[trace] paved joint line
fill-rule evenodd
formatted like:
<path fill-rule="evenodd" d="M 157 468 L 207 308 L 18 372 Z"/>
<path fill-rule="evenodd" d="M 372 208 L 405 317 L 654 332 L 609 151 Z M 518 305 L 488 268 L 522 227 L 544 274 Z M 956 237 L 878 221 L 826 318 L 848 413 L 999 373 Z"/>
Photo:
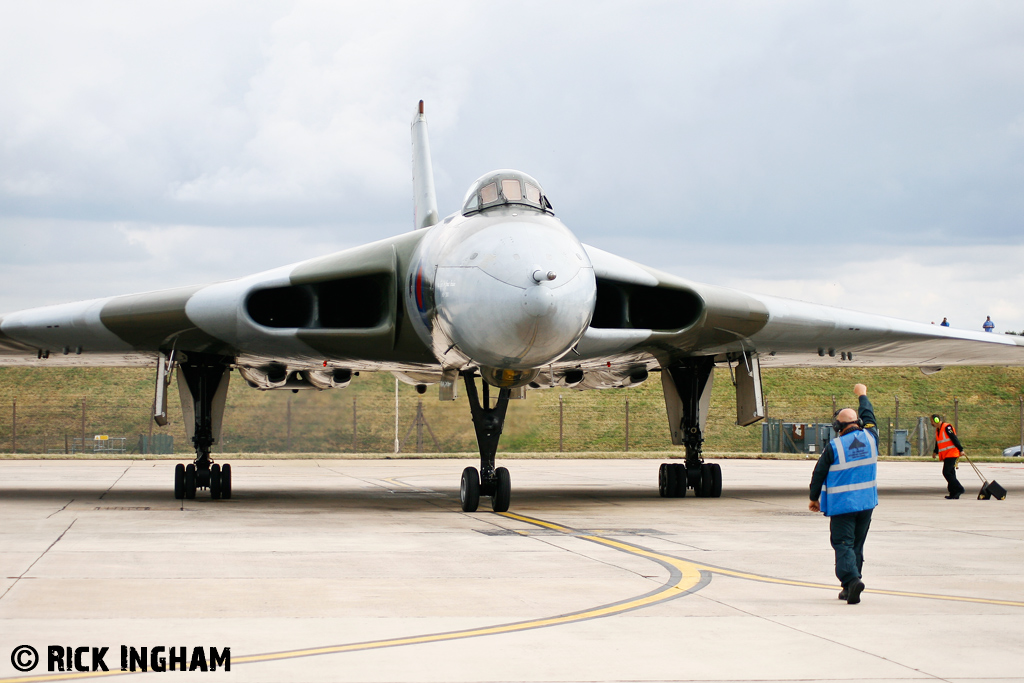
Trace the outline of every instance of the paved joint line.
<path fill-rule="evenodd" d="M 108 488 L 104 493 L 100 495 L 99 499 L 102 500 L 123 477 L 131 467 L 130 463 L 121 474 Z"/>
<path fill-rule="evenodd" d="M 71 499 L 61 508 L 47 516 L 46 520 L 57 514 L 60 512 L 64 511 L 70 504 L 74 502 L 75 499 Z"/>
<path fill-rule="evenodd" d="M 71 528 L 77 520 L 76 517 L 55 540 L 22 572 L 0 597 L 1 601 L 14 587 L 34 566 L 37 563 L 58 543 Z"/>
<path fill-rule="evenodd" d="M 866 651 L 848 644 L 811 631 L 806 631 L 795 626 L 778 621 L 766 615 L 758 615 L 736 606 L 727 604 L 707 596 L 701 596 L 706 599 L 737 611 L 750 617 L 768 622 L 777 626 L 791 630 L 806 636 L 812 637 L 843 648 L 883 661 L 936 680 L 949 682 L 944 678 L 936 675 L 872 652 Z"/>
<path fill-rule="evenodd" d="M 582 553 L 565 546 L 558 545 L 552 542 L 549 537 L 531 534 L 526 531 L 515 529 L 511 529 L 494 523 L 495 527 L 507 531 L 512 531 L 517 534 L 535 541 L 540 542 L 558 550 L 572 554 L 590 561 L 595 562 L 632 574 L 637 577 L 648 581 L 655 580 L 657 577 L 645 575 L 635 570 L 595 557 Z M 594 540 L 571 530 L 565 535 L 589 541 Z"/>

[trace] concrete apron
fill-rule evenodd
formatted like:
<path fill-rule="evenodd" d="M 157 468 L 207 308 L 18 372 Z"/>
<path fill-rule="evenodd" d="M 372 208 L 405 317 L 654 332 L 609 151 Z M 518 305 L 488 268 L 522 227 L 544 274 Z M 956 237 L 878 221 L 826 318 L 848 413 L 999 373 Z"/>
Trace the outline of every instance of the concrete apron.
<path fill-rule="evenodd" d="M 232 671 L 201 674 L 235 681 L 322 680 L 368 681 L 819 680 L 991 679 L 1024 680 L 1024 582 L 1019 569 L 1024 553 L 1024 465 L 989 465 L 983 469 L 1010 491 L 1006 501 L 978 501 L 971 470 L 959 470 L 969 494 L 947 502 L 938 463 L 881 463 L 880 501 L 867 542 L 863 602 L 853 607 L 838 600 L 826 518 L 806 511 L 806 487 L 814 461 L 727 461 L 723 465 L 725 483 L 721 499 L 659 499 L 656 460 L 511 461 L 513 492 L 510 514 L 460 511 L 457 481 L 465 460 L 233 461 L 234 498 L 213 502 L 204 492 L 182 506 L 171 497 L 172 465 L 165 461 L 3 461 L 0 471 L 0 679 L 46 676 L 47 645 L 106 647 L 109 672 L 120 676 L 120 647 L 231 647 Z M 42 656 L 41 666 L 23 675 L 12 666 L 10 649 L 31 644 Z M 54 673 L 56 681 L 83 674 Z"/>

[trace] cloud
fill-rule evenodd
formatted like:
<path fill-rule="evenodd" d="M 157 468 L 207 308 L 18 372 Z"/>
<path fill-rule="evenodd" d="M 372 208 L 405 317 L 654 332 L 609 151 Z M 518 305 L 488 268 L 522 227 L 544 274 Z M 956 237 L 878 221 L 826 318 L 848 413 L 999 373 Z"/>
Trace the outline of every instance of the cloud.
<path fill-rule="evenodd" d="M 123 222 L 113 223 L 32 219 L 0 220 L 0 242 L 6 246 L 0 253 L 0 313 L 37 306 L 231 279 L 349 248 L 389 234 L 400 232 L 404 226 L 346 225 L 343 229 L 321 226 L 291 228 L 177 225 Z"/>
<path fill-rule="evenodd" d="M 1024 329 L 1009 290 L 1019 285 L 1004 257 L 1024 243 L 1024 134 L 1024 7 L 997 2 L 649 3 L 524 1 L 511 8 L 464 2 L 438 4 L 313 2 L 124 4 L 17 5 L 7 8 L 0 31 L 0 229 L 10 246 L 0 258 L 0 281 L 32 281 L 28 303 L 80 290 L 70 278 L 85 277 L 101 252 L 121 265 L 85 289 L 135 291 L 192 274 L 208 279 L 276 265 L 304 254 L 380 238 L 411 227 L 409 124 L 417 99 L 426 99 L 440 208 L 454 211 L 471 181 L 491 168 L 518 167 L 542 181 L 560 216 L 585 242 L 614 245 L 627 255 L 666 269 L 823 300 L 860 294 L 852 281 L 819 270 L 841 253 L 880 280 L 898 276 L 905 293 L 880 290 L 869 296 L 885 309 L 913 312 L 937 290 L 959 321 L 984 305 Z M 960 282 L 956 292 L 935 283 Z"/>

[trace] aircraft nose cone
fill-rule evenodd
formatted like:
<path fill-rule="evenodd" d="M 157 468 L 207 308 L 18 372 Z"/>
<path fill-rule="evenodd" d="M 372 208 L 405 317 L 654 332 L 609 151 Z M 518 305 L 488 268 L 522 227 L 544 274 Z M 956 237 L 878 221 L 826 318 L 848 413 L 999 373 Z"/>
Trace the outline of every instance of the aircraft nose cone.
<path fill-rule="evenodd" d="M 475 363 L 497 369 L 520 370 L 539 368 L 560 358 L 579 340 L 590 321 L 596 298 L 596 282 L 590 261 L 578 240 L 561 223 L 495 223 L 458 241 L 438 265 L 436 281 L 437 301 L 437 322 L 448 340 Z"/>

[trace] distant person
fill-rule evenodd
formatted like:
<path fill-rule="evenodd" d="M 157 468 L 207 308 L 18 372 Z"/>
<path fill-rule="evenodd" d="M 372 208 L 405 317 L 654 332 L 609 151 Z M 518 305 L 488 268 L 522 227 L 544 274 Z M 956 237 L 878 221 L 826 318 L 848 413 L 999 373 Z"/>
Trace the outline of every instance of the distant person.
<path fill-rule="evenodd" d="M 942 473 L 947 483 L 948 494 L 945 499 L 958 499 L 965 490 L 958 480 L 956 475 L 957 461 L 963 450 L 961 443 L 958 438 L 953 425 L 943 421 L 941 416 L 934 413 L 931 417 L 936 430 L 936 441 L 933 453 L 933 459 L 937 456 L 943 465 Z"/>
<path fill-rule="evenodd" d="M 835 553 L 835 573 L 842 586 L 838 597 L 850 604 L 858 604 L 865 586 L 862 580 L 863 548 L 871 521 L 872 511 L 878 504 L 876 476 L 878 449 L 878 434 L 872 405 L 867 396 L 867 387 L 862 384 L 856 384 L 853 391 L 859 398 L 859 411 L 846 407 L 834 413 L 832 425 L 837 435 L 825 446 L 814 470 L 810 484 L 810 501 L 808 507 L 812 512 L 821 512 L 830 517 L 830 541 Z"/>
<path fill-rule="evenodd" d="M 950 325 L 946 317 L 945 319 L 945 316 L 940 324 L 940 326 L 949 327 Z"/>
<path fill-rule="evenodd" d="M 995 325 L 991 320 L 990 316 L 986 316 L 986 320 L 983 324 L 983 328 L 985 332 L 989 332 L 989 333 L 993 332 Z"/>

